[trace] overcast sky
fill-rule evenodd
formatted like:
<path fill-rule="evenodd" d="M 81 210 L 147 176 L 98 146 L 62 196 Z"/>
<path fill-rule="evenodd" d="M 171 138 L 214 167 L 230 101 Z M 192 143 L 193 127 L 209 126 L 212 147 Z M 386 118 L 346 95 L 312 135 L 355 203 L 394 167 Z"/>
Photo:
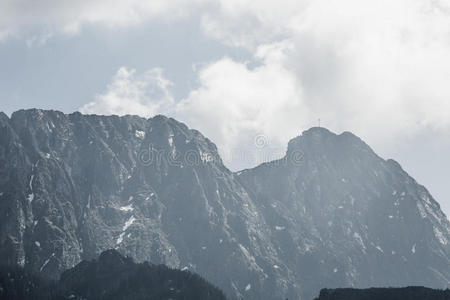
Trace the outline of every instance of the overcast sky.
<path fill-rule="evenodd" d="M 450 3 L 442 0 L 316 0 L 312 1 L 184 0 L 77 0 L 0 0 L 0 109 L 8 114 L 19 109 L 32 107 L 103 114 L 137 114 L 148 117 L 159 113 L 174 117 L 199 130 L 217 144 L 227 165 L 234 170 L 254 166 L 259 162 L 282 155 L 289 140 L 319 122 L 334 132 L 351 131 L 363 139 L 385 158 L 394 158 L 415 178 L 429 189 L 448 215 L 450 211 L 450 35 Z M 260 143 L 262 135 L 265 148 L 255 147 L 255 140 Z"/>

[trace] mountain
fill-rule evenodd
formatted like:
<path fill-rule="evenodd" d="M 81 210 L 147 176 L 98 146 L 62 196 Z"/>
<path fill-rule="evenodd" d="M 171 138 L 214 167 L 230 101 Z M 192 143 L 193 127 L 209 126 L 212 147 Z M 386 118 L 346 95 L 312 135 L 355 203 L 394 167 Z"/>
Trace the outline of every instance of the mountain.
<path fill-rule="evenodd" d="M 437 290 L 421 287 L 407 287 L 405 288 L 382 288 L 358 289 L 325 289 L 320 292 L 320 296 L 314 300 L 396 300 L 400 299 L 405 300 L 445 300 L 450 299 L 450 290 Z"/>
<path fill-rule="evenodd" d="M 353 134 L 347 132 L 337 135 L 324 128 L 313 128 L 290 141 L 285 159 L 268 163 L 243 172 L 239 176 L 250 195 L 262 207 L 267 224 L 281 230 L 270 239 L 279 250 L 289 271 L 296 275 L 297 281 L 311 289 L 318 290 L 323 287 L 348 287 L 424 285 L 434 287 L 448 287 L 450 276 L 450 229 L 448 220 L 429 192 L 412 178 L 394 160 L 385 160 L 376 155 L 370 147 Z M 314 295 L 308 294 L 309 299 Z"/>
<path fill-rule="evenodd" d="M 198 132 L 175 120 L 162 116 L 146 119 L 135 116 L 106 116 L 71 114 L 33 109 L 17 111 L 9 117 L 0 113 L 0 251 L 0 262 L 19 265 L 55 279 L 65 270 L 71 268 L 81 261 L 95 258 L 104 250 L 114 248 L 138 261 L 149 261 L 195 272 L 221 288 L 232 297 L 250 299 L 302 298 L 313 299 L 323 287 L 349 287 L 424 285 L 440 288 L 448 286 L 450 281 L 450 224 L 439 206 L 426 189 L 418 184 L 394 161 L 381 159 L 363 142 L 351 133 L 335 134 L 323 128 L 312 128 L 290 142 L 285 158 L 234 174 L 224 166 L 214 144 Z"/>
<path fill-rule="evenodd" d="M 46 281 L 17 267 L 13 269 L 9 268 L 0 272 L 0 298 L 5 300 L 12 299 L 54 300 L 65 299 L 160 299 L 196 299 L 226 300 L 224 294 L 199 276 L 186 271 L 174 270 L 162 265 L 152 265 L 146 262 L 140 264 L 134 263 L 131 258 L 125 257 L 115 250 L 108 250 L 100 254 L 98 260 L 80 262 L 77 266 L 64 272 L 58 282 Z"/>

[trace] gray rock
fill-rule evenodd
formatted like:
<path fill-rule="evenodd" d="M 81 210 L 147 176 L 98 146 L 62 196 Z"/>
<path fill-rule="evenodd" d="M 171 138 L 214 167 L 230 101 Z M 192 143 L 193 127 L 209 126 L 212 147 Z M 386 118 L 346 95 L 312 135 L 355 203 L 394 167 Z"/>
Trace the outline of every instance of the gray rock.
<path fill-rule="evenodd" d="M 448 220 L 427 190 L 418 184 L 393 161 L 381 159 L 360 139 L 349 133 L 336 135 L 322 128 L 312 128 L 291 141 L 285 158 L 237 173 L 232 173 L 223 165 L 214 144 L 199 133 L 172 119 L 162 116 L 146 119 L 135 116 L 104 116 L 73 114 L 32 109 L 15 112 L 10 118 L 0 113 L 0 262 L 17 264 L 54 278 L 82 260 L 95 258 L 104 250 L 113 248 L 138 260 L 164 264 L 197 272 L 232 296 L 248 299 L 274 299 L 282 297 L 312 299 L 323 287 L 387 285 L 391 286 L 419 284 L 434 287 L 448 286 L 450 279 L 450 228 Z"/>

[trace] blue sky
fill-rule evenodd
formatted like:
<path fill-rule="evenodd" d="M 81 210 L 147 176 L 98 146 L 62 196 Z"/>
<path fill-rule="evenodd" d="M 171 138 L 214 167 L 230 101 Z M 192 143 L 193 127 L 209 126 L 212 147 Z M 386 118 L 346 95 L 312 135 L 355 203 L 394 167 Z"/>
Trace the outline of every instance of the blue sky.
<path fill-rule="evenodd" d="M 405 0 L 389 1 L 341 0 L 259 1 L 245 0 L 168 0 L 142 1 L 136 0 L 54 1 L 4 0 L 0 5 L 0 109 L 8 114 L 18 109 L 34 107 L 72 112 L 78 110 L 88 113 L 111 114 L 137 114 L 147 117 L 161 113 L 174 117 L 201 131 L 218 145 L 226 164 L 234 170 L 253 166 L 262 161 L 282 155 L 289 139 L 316 124 L 320 117 L 323 125 L 336 132 L 351 131 L 362 138 L 384 157 L 397 159 L 409 173 L 428 188 L 446 211 L 450 212 L 449 170 L 450 136 L 450 5 L 442 0 Z M 255 138 L 262 135 L 266 138 L 268 145 L 263 149 L 255 147 Z"/>

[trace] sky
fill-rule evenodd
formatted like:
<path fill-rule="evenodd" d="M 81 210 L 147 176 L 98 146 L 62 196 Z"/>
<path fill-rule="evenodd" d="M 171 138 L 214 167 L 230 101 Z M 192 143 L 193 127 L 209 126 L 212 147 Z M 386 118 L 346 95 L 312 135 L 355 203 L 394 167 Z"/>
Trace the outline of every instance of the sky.
<path fill-rule="evenodd" d="M 426 186 L 448 215 L 450 211 L 450 156 L 450 4 L 443 0 L 313 0 L 189 0 L 80 0 L 76 1 L 60 0 L 0 0 L 0 110 L 8 114 L 23 108 L 57 109 L 68 113 L 75 111 L 100 114 L 135 114 L 147 117 L 162 114 L 175 118 L 200 131 L 217 145 L 226 165 L 234 171 L 283 156 L 288 141 L 310 127 L 320 124 L 337 133 L 349 130 L 362 138 L 382 157 L 395 159 L 420 183 Z"/>

